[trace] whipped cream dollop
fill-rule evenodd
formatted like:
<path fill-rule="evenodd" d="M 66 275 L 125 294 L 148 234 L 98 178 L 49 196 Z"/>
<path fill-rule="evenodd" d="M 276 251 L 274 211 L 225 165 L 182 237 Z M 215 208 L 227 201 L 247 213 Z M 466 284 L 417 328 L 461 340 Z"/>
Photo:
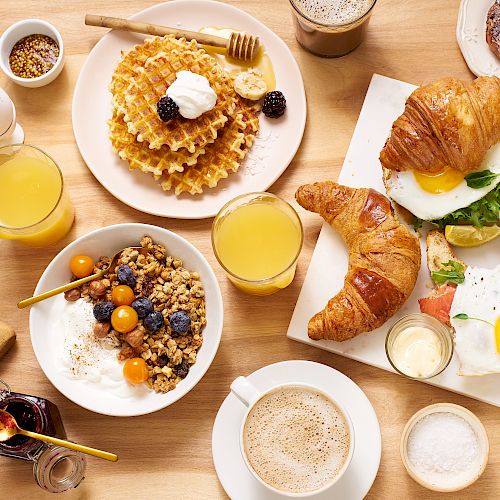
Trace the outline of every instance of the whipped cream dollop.
<path fill-rule="evenodd" d="M 201 75 L 188 71 L 181 71 L 176 74 L 176 79 L 166 91 L 166 96 L 170 97 L 179 107 L 179 113 L 185 118 L 190 119 L 194 119 L 200 116 L 204 113 L 214 108 L 217 100 L 217 96 L 215 92 L 211 87 L 207 78 Z"/>

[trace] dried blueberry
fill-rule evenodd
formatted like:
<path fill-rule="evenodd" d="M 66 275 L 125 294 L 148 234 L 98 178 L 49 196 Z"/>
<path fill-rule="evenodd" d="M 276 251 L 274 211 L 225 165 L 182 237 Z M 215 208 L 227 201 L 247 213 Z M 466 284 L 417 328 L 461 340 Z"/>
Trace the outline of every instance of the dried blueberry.
<path fill-rule="evenodd" d="M 184 334 L 188 332 L 191 326 L 191 319 L 188 314 L 184 311 L 176 311 L 170 316 L 169 320 L 170 326 L 173 332 L 177 334 Z"/>
<path fill-rule="evenodd" d="M 120 265 L 117 270 L 117 277 L 119 282 L 132 288 L 134 288 L 136 284 L 136 278 L 132 269 L 127 265 Z"/>
<path fill-rule="evenodd" d="M 164 324 L 164 319 L 162 313 L 158 311 L 154 311 L 147 315 L 143 322 L 146 329 L 152 332 L 159 330 Z"/>
<path fill-rule="evenodd" d="M 98 303 L 94 306 L 93 311 L 94 316 L 98 321 L 103 322 L 109 321 L 112 313 L 116 306 L 111 302 L 105 301 Z"/>
<path fill-rule="evenodd" d="M 145 297 L 140 297 L 133 301 L 131 305 L 137 313 L 140 319 L 144 319 L 146 316 L 154 311 L 154 307 L 152 302 L 149 298 Z"/>
<path fill-rule="evenodd" d="M 177 371 L 177 375 L 181 378 L 185 378 L 189 372 L 190 366 L 190 365 L 187 359 L 183 359 L 181 363 L 178 367 L 176 371 Z"/>

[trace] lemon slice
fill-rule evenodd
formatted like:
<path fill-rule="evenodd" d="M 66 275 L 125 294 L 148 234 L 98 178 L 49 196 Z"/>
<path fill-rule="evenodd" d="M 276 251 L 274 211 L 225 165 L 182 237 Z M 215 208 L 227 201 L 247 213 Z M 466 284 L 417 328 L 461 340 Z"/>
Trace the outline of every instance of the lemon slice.
<path fill-rule="evenodd" d="M 479 246 L 492 240 L 500 235 L 500 227 L 496 225 L 492 226 L 485 226 L 478 228 L 468 225 L 447 225 L 445 229 L 445 236 L 447 241 L 451 244 L 458 247 L 472 247 Z"/>

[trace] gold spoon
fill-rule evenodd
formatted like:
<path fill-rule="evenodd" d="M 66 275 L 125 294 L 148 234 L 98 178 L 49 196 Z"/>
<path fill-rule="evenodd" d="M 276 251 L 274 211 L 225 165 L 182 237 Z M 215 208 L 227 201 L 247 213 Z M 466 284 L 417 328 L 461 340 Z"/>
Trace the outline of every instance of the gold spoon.
<path fill-rule="evenodd" d="M 0 410 L 0 442 L 6 441 L 16 435 L 19 434 L 32 438 L 87 454 L 100 458 L 114 462 L 118 461 L 118 455 L 89 447 L 81 445 L 57 438 L 22 429 L 18 426 L 14 417 L 8 412 L 4 410 Z"/>
<path fill-rule="evenodd" d="M 105 276 L 110 270 L 115 268 L 119 258 L 124 249 L 122 249 L 114 255 L 109 266 L 90 276 L 76 280 L 56 288 L 32 297 L 20 301 L 16 306 L 21 309 L 49 298 L 64 292 L 78 287 L 86 283 Z M 144 255 L 148 251 L 141 247 L 126 247 L 133 250 L 137 250 Z"/>

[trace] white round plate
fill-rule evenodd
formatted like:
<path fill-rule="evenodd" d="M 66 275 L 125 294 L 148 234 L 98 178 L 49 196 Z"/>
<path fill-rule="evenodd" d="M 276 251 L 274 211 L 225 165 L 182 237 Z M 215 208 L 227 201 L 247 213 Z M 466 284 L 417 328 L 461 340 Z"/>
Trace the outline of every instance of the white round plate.
<path fill-rule="evenodd" d="M 456 34 L 458 43 L 464 58 L 471 71 L 477 76 L 500 76 L 500 61 L 490 49 L 486 41 L 486 24 L 487 12 L 493 4 L 495 0 L 462 0 L 459 11 Z"/>
<path fill-rule="evenodd" d="M 98 42 L 89 55 L 81 71 L 74 91 L 72 113 L 74 135 L 82 157 L 98 181 L 112 194 L 123 202 L 141 211 L 160 216 L 191 219 L 213 217 L 226 202 L 239 195 L 249 192 L 264 191 L 276 181 L 292 160 L 301 142 L 306 120 L 306 99 L 300 70 L 287 45 L 267 27 L 248 14 L 235 7 L 223 3 L 204 0 L 178 0 L 156 5 L 133 15 L 132 19 L 192 30 L 197 30 L 205 26 L 226 27 L 251 33 L 260 37 L 273 63 L 277 80 L 277 88 L 283 92 L 287 100 L 287 110 L 284 116 L 278 120 L 268 119 L 261 113 L 259 133 L 254 144 L 238 172 L 219 182 L 218 187 L 213 189 L 206 188 L 204 194 L 193 196 L 185 193 L 177 198 L 172 192 L 164 192 L 153 178 L 139 171 L 128 172 L 128 163 L 122 160 L 113 152 L 108 136 L 107 120 L 111 117 L 111 95 L 107 89 L 121 53 L 142 42 L 145 36 L 131 33 L 114 31 L 107 34 Z"/>
<path fill-rule="evenodd" d="M 333 397 L 346 408 L 351 418 L 355 432 L 355 448 L 351 464 L 341 479 L 326 491 L 311 497 L 317 499 L 361 500 L 368 492 L 378 472 L 381 455 L 381 437 L 379 424 L 374 410 L 366 395 L 352 380 L 336 370 L 325 365 L 308 361 L 297 360 L 281 362 L 263 367 L 247 377 L 257 388 L 264 391 L 277 384 L 290 383 L 304 383 L 314 385 Z M 220 481 L 229 497 L 234 500 L 269 500 L 282 498 L 284 496 L 270 492 L 255 479 L 247 468 L 241 454 L 239 438 L 241 424 L 246 408 L 231 392 L 221 405 L 214 424 L 212 436 L 212 451 L 214 464 Z"/>
<path fill-rule="evenodd" d="M 172 232 L 156 226 L 143 224 L 130 223 L 108 226 L 91 232 L 79 238 L 63 249 L 50 263 L 40 278 L 34 293 L 38 294 L 66 283 L 70 280 L 69 261 L 75 255 L 81 254 L 88 255 L 95 259 L 102 255 L 112 256 L 119 250 L 128 246 L 137 246 L 144 235 L 149 235 L 156 242 L 165 246 L 169 255 L 179 257 L 187 269 L 197 271 L 204 286 L 206 297 L 206 312 L 207 324 L 203 332 L 204 341 L 198 353 L 197 361 L 191 368 L 187 377 L 179 383 L 175 389 L 165 394 L 159 394 L 152 391 L 144 391 L 139 395 L 127 399 L 121 398 L 85 381 L 70 378 L 66 375 L 56 354 L 62 340 L 51 327 L 57 319 L 53 317 L 54 313 L 54 302 L 58 297 L 51 298 L 32 306 L 30 313 L 30 332 L 33 349 L 42 370 L 54 386 L 71 401 L 87 409 L 98 413 L 115 416 L 134 416 L 154 412 L 172 404 L 186 394 L 198 383 L 210 366 L 218 348 L 222 332 L 223 320 L 223 302 L 218 282 L 209 264 L 200 252 L 188 241 Z"/>

